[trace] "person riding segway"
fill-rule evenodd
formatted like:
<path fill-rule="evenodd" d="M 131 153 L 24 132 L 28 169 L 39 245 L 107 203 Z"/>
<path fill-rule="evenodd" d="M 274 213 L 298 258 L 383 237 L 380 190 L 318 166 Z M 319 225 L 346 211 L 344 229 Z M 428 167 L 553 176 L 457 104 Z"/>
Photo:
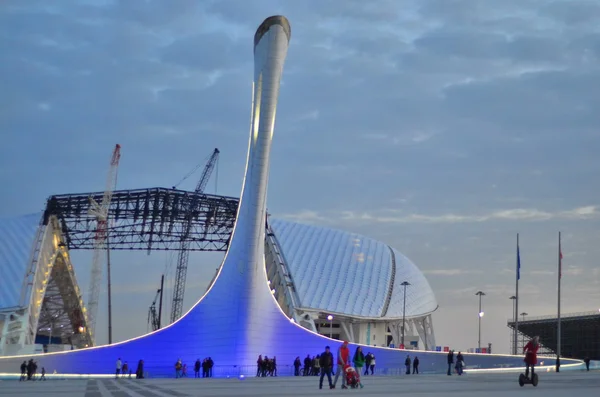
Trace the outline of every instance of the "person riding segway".
<path fill-rule="evenodd" d="M 525 374 L 520 374 L 519 379 L 519 383 L 521 387 L 525 384 L 533 384 L 534 388 L 538 383 L 538 376 L 534 369 L 537 362 L 537 353 L 539 349 L 539 337 L 535 336 L 524 346 L 523 351 L 525 355 L 524 361 L 526 365 L 526 370 Z M 531 368 L 531 379 L 529 376 L 529 372 Z"/>

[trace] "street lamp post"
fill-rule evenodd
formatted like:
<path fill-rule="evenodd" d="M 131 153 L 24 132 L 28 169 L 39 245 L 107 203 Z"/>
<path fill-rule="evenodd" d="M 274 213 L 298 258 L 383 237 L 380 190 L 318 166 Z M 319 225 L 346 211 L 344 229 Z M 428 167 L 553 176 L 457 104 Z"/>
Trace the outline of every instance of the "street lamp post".
<path fill-rule="evenodd" d="M 328 315 L 327 318 L 328 322 L 329 320 L 330 335 L 330 339 L 332 339 L 332 323 L 333 317 L 332 315 Z"/>
<path fill-rule="evenodd" d="M 479 291 L 474 295 L 479 296 L 479 310 L 478 317 L 479 315 L 478 322 L 478 344 L 479 352 L 481 352 L 481 320 L 484 314 L 482 310 L 482 296 L 483 296 L 487 295 L 483 292 Z"/>
<path fill-rule="evenodd" d="M 512 318 L 514 323 L 515 321 L 515 324 L 517 319 L 516 308 L 516 301 L 517 297 L 512 295 L 509 299 L 513 301 L 513 313 Z M 515 342 L 517 329 L 516 331 L 516 324 L 513 328 L 513 338 L 511 339 L 511 343 L 514 344 L 512 351 L 513 351 L 513 355 L 517 355 L 517 347 Z"/>
<path fill-rule="evenodd" d="M 523 320 L 522 320 L 524 324 L 525 318 L 526 315 L 527 317 L 528 313 L 524 312 L 523 312 L 519 315 L 521 315 Z M 525 346 L 525 333 L 523 333 L 522 341 L 522 345 Z"/>
<path fill-rule="evenodd" d="M 405 344 L 405 319 L 406 299 L 406 290 L 407 286 L 412 285 L 407 281 L 405 281 L 400 284 L 404 287 L 403 300 L 403 310 L 402 329 L 401 340 L 401 344 L 404 348 Z"/>

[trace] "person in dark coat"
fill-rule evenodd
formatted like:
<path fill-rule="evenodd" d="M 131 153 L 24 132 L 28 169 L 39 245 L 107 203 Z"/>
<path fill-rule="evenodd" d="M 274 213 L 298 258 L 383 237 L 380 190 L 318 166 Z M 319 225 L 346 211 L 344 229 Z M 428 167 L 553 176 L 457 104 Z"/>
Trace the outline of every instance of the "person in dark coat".
<path fill-rule="evenodd" d="M 136 371 L 136 379 L 144 379 L 144 361 L 139 359 Z"/>
<path fill-rule="evenodd" d="M 408 376 L 411 372 L 410 373 L 411 365 L 411 360 L 409 355 L 408 354 L 405 360 L 406 373 Z"/>
<path fill-rule="evenodd" d="M 413 374 L 419 374 L 419 360 L 417 356 L 416 355 L 413 361 Z"/>
<path fill-rule="evenodd" d="M 459 351 L 456 357 L 456 363 L 455 368 L 458 375 L 462 375 L 463 374 L 464 358 L 462 354 L 463 353 Z"/>
<path fill-rule="evenodd" d="M 370 366 L 372 361 L 372 357 L 370 351 L 365 357 L 365 368 L 364 375 L 368 375 Z"/>
<path fill-rule="evenodd" d="M 589 357 L 585 357 L 584 360 L 584 362 L 586 366 L 586 370 L 589 371 L 590 363 L 590 359 Z"/>
<path fill-rule="evenodd" d="M 452 350 L 450 350 L 447 357 L 448 368 L 447 375 L 450 376 L 452 375 L 452 365 L 454 362 L 454 351 Z"/>
<path fill-rule="evenodd" d="M 25 360 L 21 365 L 20 367 L 21 373 L 20 381 L 25 381 L 27 376 L 27 363 Z"/>
<path fill-rule="evenodd" d="M 330 350 L 330 346 L 326 346 L 325 351 L 320 355 L 319 362 L 321 370 L 319 385 L 319 389 L 322 389 L 323 380 L 325 375 L 327 376 L 329 384 L 330 389 L 334 388 L 332 381 L 332 372 L 334 360 L 333 355 Z"/>
<path fill-rule="evenodd" d="M 200 373 L 201 363 L 198 357 L 194 365 L 194 372 L 195 378 L 200 378 Z"/>
<path fill-rule="evenodd" d="M 300 374 L 301 361 L 298 355 L 294 361 L 293 365 L 294 367 L 294 376 L 299 376 Z"/>

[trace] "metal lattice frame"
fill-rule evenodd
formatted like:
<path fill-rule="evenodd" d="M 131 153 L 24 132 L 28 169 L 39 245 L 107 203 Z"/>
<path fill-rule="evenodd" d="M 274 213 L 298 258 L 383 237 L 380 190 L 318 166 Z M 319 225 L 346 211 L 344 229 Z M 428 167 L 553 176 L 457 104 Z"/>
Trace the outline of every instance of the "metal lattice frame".
<path fill-rule="evenodd" d="M 187 248 L 191 251 L 226 251 L 235 220 L 239 199 L 230 197 L 202 194 L 172 189 L 153 188 L 149 189 L 115 191 L 108 212 L 108 217 L 112 222 L 107 231 L 112 250 L 180 250 L 182 240 L 189 242 Z M 68 249 L 93 249 L 96 226 L 96 219 L 89 213 L 90 197 L 96 200 L 102 200 L 102 193 L 92 193 L 57 195 L 49 197 L 44 217 L 44 224 L 53 215 L 57 217 Z M 185 234 L 188 221 L 191 225 L 190 234 Z"/>
<path fill-rule="evenodd" d="M 54 344 L 56 343 L 65 345 L 70 344 L 78 348 L 82 348 L 92 344 L 89 333 L 80 331 L 85 329 L 86 321 L 80 304 L 81 298 L 78 294 L 78 290 L 72 280 L 72 273 L 69 269 L 64 257 L 59 254 L 55 262 L 47 285 L 37 326 L 37 335 L 52 338 Z"/>

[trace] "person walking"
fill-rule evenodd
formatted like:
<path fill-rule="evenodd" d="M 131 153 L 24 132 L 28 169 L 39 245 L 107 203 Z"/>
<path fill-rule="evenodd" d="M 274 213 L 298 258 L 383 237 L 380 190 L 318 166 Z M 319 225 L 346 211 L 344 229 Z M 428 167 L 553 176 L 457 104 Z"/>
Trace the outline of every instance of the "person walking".
<path fill-rule="evenodd" d="M 332 381 L 332 371 L 334 359 L 329 346 L 325 346 L 325 351 L 320 355 L 319 362 L 321 371 L 319 383 L 319 389 L 322 389 L 323 381 L 325 375 L 327 376 L 329 384 L 330 389 L 334 388 Z"/>
<path fill-rule="evenodd" d="M 462 354 L 463 353 L 459 351 L 456 357 L 456 363 L 455 368 L 458 375 L 460 376 L 463 374 L 464 364 L 464 358 Z"/>
<path fill-rule="evenodd" d="M 333 383 L 333 389 L 336 386 L 338 378 L 342 373 L 342 384 L 341 389 L 347 389 L 346 382 L 346 378 L 344 373 L 346 365 L 349 365 L 349 361 L 350 355 L 348 345 L 348 341 L 344 341 L 338 350 L 337 359 L 337 364 L 335 377 Z"/>
<path fill-rule="evenodd" d="M 450 350 L 447 357 L 448 368 L 447 375 L 450 376 L 452 375 L 452 365 L 454 362 L 454 351 L 452 350 Z"/>
<path fill-rule="evenodd" d="M 122 365 L 122 363 L 121 358 L 118 358 L 117 362 L 116 360 L 116 367 L 115 378 L 119 378 L 118 377 L 121 371 Z"/>
<path fill-rule="evenodd" d="M 362 346 L 358 346 L 353 357 L 353 362 L 358 378 L 358 383 L 361 389 L 362 388 L 364 387 L 361 381 L 361 375 L 362 369 L 365 364 L 365 356 L 362 350 Z"/>
<path fill-rule="evenodd" d="M 419 374 L 419 360 L 417 356 L 416 355 L 413 361 L 413 374 Z"/>

